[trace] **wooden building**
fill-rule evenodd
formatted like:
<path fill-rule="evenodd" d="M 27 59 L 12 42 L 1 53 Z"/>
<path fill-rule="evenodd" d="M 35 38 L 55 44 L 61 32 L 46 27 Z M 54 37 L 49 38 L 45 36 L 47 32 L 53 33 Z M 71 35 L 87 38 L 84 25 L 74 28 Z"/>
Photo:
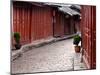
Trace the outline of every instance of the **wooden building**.
<path fill-rule="evenodd" d="M 70 7 L 62 6 L 63 7 L 58 7 L 58 9 L 53 11 L 55 11 L 55 13 L 54 20 L 55 18 L 54 23 L 54 36 L 57 37 L 57 36 L 62 37 L 68 35 L 73 34 L 77 32 L 77 28 L 76 28 L 80 22 L 81 21 L 77 21 L 77 18 L 75 21 L 74 17 L 75 15 L 79 15 L 77 16 L 80 17 L 80 13 L 77 12 L 71 9 Z"/>
<path fill-rule="evenodd" d="M 79 13 L 75 11 L 68 7 L 64 7 L 60 5 L 56 5 L 52 4 L 49 5 L 48 3 L 44 3 L 30 2 L 14 1 L 13 2 L 13 24 L 12 28 L 13 30 L 11 31 L 15 32 L 19 32 L 21 36 L 21 44 L 26 44 L 32 42 L 36 40 L 44 39 L 50 37 L 63 37 L 67 35 L 74 34 L 75 32 L 75 19 L 74 21 L 73 16 L 77 14 L 80 15 Z"/>
<path fill-rule="evenodd" d="M 26 44 L 31 42 L 35 40 L 46 38 L 53 35 L 52 26 L 52 12 L 50 7 L 44 6 L 43 6 L 40 4 L 35 3 L 34 5 L 34 3 L 22 2 L 15 1 L 14 3 L 13 1 L 13 32 L 19 32 L 21 36 L 21 42 L 22 44 Z"/>
<path fill-rule="evenodd" d="M 51 4 L 45 3 L 28 2 L 14 1 L 13 2 L 13 18 L 12 31 L 15 32 L 19 32 L 21 36 L 21 44 L 25 44 L 30 43 L 36 40 L 43 39 L 50 37 L 61 37 L 72 34 L 76 33 L 76 32 L 81 30 L 82 38 L 82 43 L 83 55 L 83 59 L 89 69 L 93 69 L 96 68 L 96 7 L 94 6 L 84 6 L 83 4 L 81 11 L 82 14 L 78 13 L 77 11 L 71 10 L 71 8 L 59 5 L 56 5 L 52 3 Z M 80 16 L 82 17 L 81 21 L 81 25 L 80 22 Z"/>
<path fill-rule="evenodd" d="M 31 32 L 31 41 L 37 40 L 40 39 L 44 39 L 48 37 L 52 37 L 53 35 L 53 31 L 52 18 L 52 8 L 41 4 L 34 5 L 37 3 L 32 3 L 32 7 L 31 12 L 32 10 L 31 15 L 32 15 L 31 18 L 31 30 L 30 28 Z"/>
<path fill-rule="evenodd" d="M 82 36 L 82 42 L 83 56 L 83 60 L 85 63 L 88 69 L 95 69 L 96 67 L 96 6 L 84 6 L 83 4 L 82 8 L 81 13 L 82 11 L 82 18 L 81 22 L 82 20 L 81 24 Z"/>

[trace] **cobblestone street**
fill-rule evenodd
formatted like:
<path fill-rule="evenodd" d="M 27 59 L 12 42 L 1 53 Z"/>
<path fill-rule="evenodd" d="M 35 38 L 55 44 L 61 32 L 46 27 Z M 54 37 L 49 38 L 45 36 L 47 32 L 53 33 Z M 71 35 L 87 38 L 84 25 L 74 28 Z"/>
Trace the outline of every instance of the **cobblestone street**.
<path fill-rule="evenodd" d="M 72 42 L 74 41 L 72 39 L 68 39 L 66 40 L 60 41 L 50 44 L 37 48 L 31 50 L 24 53 L 23 54 L 22 56 L 17 59 L 13 61 L 12 62 L 12 73 L 30 73 L 39 72 L 43 72 L 58 71 L 71 71 L 75 70 L 74 66 L 75 64 L 79 64 L 77 65 L 76 66 L 76 68 L 80 66 L 77 66 L 79 65 L 80 61 L 79 61 L 75 63 L 74 60 L 75 54 L 73 44 Z M 85 68 L 81 66 L 82 69 L 86 69 Z M 80 56 L 76 56 L 78 57 L 78 61 L 79 59 Z"/>

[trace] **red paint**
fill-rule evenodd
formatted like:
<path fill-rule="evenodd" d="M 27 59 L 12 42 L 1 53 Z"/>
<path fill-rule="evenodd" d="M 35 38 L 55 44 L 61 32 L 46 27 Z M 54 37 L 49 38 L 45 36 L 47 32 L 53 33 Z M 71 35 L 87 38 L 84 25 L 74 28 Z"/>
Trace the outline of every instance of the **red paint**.
<path fill-rule="evenodd" d="M 55 8 L 41 5 L 41 4 L 38 3 L 34 4 L 36 3 L 20 2 L 15 2 L 17 1 L 13 2 L 13 31 L 15 32 L 19 32 L 21 36 L 21 42 L 22 44 L 26 44 L 32 42 L 36 40 L 43 39 L 53 36 L 58 36 L 62 37 L 66 35 L 75 33 L 75 27 L 73 17 L 69 16 L 70 17 L 66 19 L 65 14 L 59 11 Z"/>
<path fill-rule="evenodd" d="M 32 34 L 31 32 L 32 37 L 31 35 L 32 41 L 40 39 L 43 39 L 49 37 L 53 35 L 53 31 L 52 27 L 53 29 L 52 22 L 52 18 L 51 9 L 48 7 L 41 7 L 33 6 L 32 9 L 32 19 L 31 26 L 31 30 Z"/>
<path fill-rule="evenodd" d="M 13 5 L 13 31 L 15 32 L 19 32 L 21 36 L 21 44 L 26 44 L 31 42 L 35 40 L 44 39 L 48 37 L 53 36 L 53 30 L 52 19 L 52 15 L 51 8 L 49 7 L 45 7 L 35 6 L 31 4 L 24 2 L 14 2 Z"/>
<path fill-rule="evenodd" d="M 89 69 L 95 69 L 96 67 L 96 10 L 95 6 L 82 6 L 82 21 L 81 25 L 82 35 L 82 42 L 83 54 L 84 60 L 86 64 Z"/>
<path fill-rule="evenodd" d="M 58 12 L 57 11 L 55 17 L 54 30 L 54 36 L 63 36 L 64 34 L 64 19 L 63 21 L 64 15 L 62 13 Z"/>
<path fill-rule="evenodd" d="M 57 37 L 61 37 L 66 36 L 66 35 L 75 33 L 74 29 L 75 27 L 74 26 L 74 22 L 75 22 L 71 16 L 69 16 L 69 18 L 64 17 L 67 16 L 63 13 L 59 11 L 55 10 L 55 14 L 56 14 L 54 17 L 54 36 Z"/>
<path fill-rule="evenodd" d="M 21 43 L 24 44 L 31 42 L 30 41 L 30 32 L 29 34 L 30 30 L 30 18 L 31 20 L 30 15 L 30 6 L 29 6 L 26 4 L 25 3 L 23 7 L 23 4 L 18 3 L 14 3 L 13 6 L 13 26 L 14 30 L 13 31 L 15 32 L 19 32 L 21 37 Z M 25 7 L 24 8 L 24 6 L 25 6 Z"/>

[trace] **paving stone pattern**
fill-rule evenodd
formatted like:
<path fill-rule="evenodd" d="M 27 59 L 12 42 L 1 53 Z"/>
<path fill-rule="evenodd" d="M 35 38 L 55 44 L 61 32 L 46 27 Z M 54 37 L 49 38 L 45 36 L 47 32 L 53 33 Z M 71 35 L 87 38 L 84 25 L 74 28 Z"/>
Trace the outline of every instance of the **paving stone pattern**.
<path fill-rule="evenodd" d="M 73 39 L 68 39 L 66 40 L 65 40 L 57 42 L 50 44 L 37 48 L 30 50 L 24 53 L 23 54 L 21 57 L 13 61 L 12 62 L 11 67 L 12 73 L 28 73 L 43 72 L 58 71 L 71 71 L 75 70 L 86 69 L 84 64 L 82 63 L 80 63 L 80 57 L 81 56 L 79 52 L 79 54 L 77 54 L 74 52 L 73 42 L 72 44 Z M 78 55 L 80 55 L 78 56 L 76 55 Z"/>

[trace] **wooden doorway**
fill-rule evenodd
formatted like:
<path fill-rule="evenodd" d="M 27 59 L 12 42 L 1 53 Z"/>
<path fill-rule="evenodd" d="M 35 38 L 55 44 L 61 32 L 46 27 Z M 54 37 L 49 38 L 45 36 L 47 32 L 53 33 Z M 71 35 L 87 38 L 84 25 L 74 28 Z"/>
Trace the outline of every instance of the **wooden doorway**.
<path fill-rule="evenodd" d="M 84 61 L 89 69 L 95 69 L 96 67 L 96 7 L 94 6 L 82 6 L 82 26 L 81 24 L 82 28 L 81 26 L 82 30 L 82 43 L 83 53 L 83 57 Z"/>
<path fill-rule="evenodd" d="M 31 9 L 30 5 L 26 4 L 28 3 L 18 2 L 14 2 L 13 5 L 13 32 L 19 32 L 21 36 L 21 44 L 25 44 L 30 42 L 31 40 L 31 34 L 30 36 L 31 32 L 31 27 L 30 29 L 31 21 Z"/>

